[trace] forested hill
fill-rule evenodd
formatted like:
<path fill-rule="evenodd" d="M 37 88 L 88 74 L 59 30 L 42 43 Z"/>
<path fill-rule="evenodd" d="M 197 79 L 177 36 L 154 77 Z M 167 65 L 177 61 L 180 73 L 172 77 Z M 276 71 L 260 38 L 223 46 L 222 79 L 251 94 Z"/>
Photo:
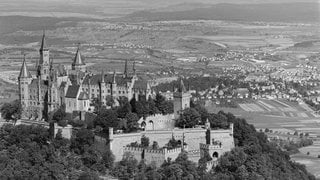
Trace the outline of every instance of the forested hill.
<path fill-rule="evenodd" d="M 198 8 L 190 10 L 171 12 L 167 12 L 163 9 L 162 12 L 144 11 L 137 12 L 126 16 L 126 19 L 142 20 L 147 21 L 154 21 L 177 20 L 215 20 L 248 21 L 255 21 L 278 22 L 319 22 L 319 3 L 284 3 L 282 4 L 220 4 L 209 6 L 206 8 Z"/>

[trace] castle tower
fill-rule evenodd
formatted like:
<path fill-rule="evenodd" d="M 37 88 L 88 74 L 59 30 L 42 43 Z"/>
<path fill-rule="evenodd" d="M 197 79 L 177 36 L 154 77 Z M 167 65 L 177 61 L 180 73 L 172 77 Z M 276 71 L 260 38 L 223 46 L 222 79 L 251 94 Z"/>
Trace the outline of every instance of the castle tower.
<path fill-rule="evenodd" d="M 102 104 L 106 104 L 106 98 L 105 94 L 106 90 L 105 78 L 105 74 L 103 69 L 101 73 L 100 86 L 100 97 L 99 97 Z"/>
<path fill-rule="evenodd" d="M 53 60 L 51 60 L 50 65 L 50 74 L 48 82 L 48 112 L 51 112 L 58 108 L 59 105 L 58 90 L 57 84 L 58 72 L 53 69 Z"/>
<path fill-rule="evenodd" d="M 48 80 L 49 74 L 49 65 L 50 67 L 49 57 L 50 53 L 46 43 L 45 30 L 43 33 L 42 39 L 41 46 L 39 50 L 40 56 L 40 60 L 38 66 L 38 76 L 43 80 Z"/>
<path fill-rule="evenodd" d="M 128 64 L 128 60 L 125 61 L 124 75 L 123 73 L 124 78 L 127 78 L 128 76 L 128 68 L 127 70 L 128 66 L 127 68 Z"/>
<path fill-rule="evenodd" d="M 32 79 L 32 77 L 29 71 L 28 70 L 25 57 L 24 58 L 20 72 L 19 76 L 18 77 L 19 89 L 20 101 L 22 108 L 22 114 L 21 118 L 25 119 L 28 118 L 28 107 L 30 106 L 29 101 L 29 84 L 31 83 Z"/>
<path fill-rule="evenodd" d="M 178 119 L 180 116 L 181 112 L 185 109 L 190 108 L 190 104 L 191 94 L 187 91 L 185 87 L 182 79 L 180 79 L 179 87 L 178 87 L 177 91 L 173 92 L 174 104 L 174 113 L 175 119 Z"/>
<path fill-rule="evenodd" d="M 83 57 L 82 56 L 80 50 L 80 45 L 79 43 L 78 47 L 75 57 L 73 60 L 72 66 L 72 70 L 75 70 L 85 72 L 86 70 L 86 68 Z"/>
<path fill-rule="evenodd" d="M 117 97 L 117 90 L 116 75 L 116 71 L 114 71 L 113 76 L 113 80 L 111 86 L 111 95 L 115 100 Z"/>
<path fill-rule="evenodd" d="M 208 118 L 207 119 L 205 125 L 205 129 L 210 130 L 211 129 L 211 125 Z"/>

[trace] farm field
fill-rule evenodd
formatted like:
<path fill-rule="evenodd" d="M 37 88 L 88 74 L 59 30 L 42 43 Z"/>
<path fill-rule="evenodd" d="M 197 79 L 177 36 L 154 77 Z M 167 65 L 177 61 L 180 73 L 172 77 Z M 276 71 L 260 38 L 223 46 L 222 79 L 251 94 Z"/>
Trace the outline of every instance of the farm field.
<path fill-rule="evenodd" d="M 315 177 L 319 179 L 320 177 L 320 158 L 318 158 L 318 156 L 320 153 L 320 142 L 316 140 L 312 146 L 304 147 L 299 149 L 300 153 L 292 155 L 291 158 L 294 161 L 305 165 L 308 171 L 315 175 Z M 308 151 L 311 154 L 307 155 Z"/>
<path fill-rule="evenodd" d="M 260 99 L 252 103 L 244 104 L 239 104 L 239 108 L 222 108 L 210 107 L 209 111 L 213 112 L 217 112 L 221 110 L 232 113 L 238 117 L 246 119 L 250 123 L 254 125 L 258 129 L 263 129 L 267 128 L 285 132 L 291 131 L 307 132 L 311 135 L 318 136 L 320 135 L 320 120 L 318 119 L 319 115 L 315 114 L 307 105 L 290 102 L 286 100 L 268 100 Z"/>

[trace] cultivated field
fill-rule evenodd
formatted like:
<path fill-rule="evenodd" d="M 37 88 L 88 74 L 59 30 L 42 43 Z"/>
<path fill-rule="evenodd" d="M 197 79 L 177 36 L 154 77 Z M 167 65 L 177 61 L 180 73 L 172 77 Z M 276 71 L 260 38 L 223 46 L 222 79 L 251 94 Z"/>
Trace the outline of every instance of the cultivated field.
<path fill-rule="evenodd" d="M 221 110 L 232 113 L 239 117 L 244 118 L 248 121 L 248 123 L 254 124 L 257 129 L 263 129 L 268 128 L 277 131 L 286 133 L 296 131 L 308 133 L 316 136 L 320 135 L 320 124 L 319 115 L 315 114 L 306 104 L 299 104 L 294 102 L 290 102 L 286 100 L 257 100 L 253 103 L 239 104 L 239 108 L 217 108 L 212 106 L 209 110 L 213 112 L 217 112 Z"/>

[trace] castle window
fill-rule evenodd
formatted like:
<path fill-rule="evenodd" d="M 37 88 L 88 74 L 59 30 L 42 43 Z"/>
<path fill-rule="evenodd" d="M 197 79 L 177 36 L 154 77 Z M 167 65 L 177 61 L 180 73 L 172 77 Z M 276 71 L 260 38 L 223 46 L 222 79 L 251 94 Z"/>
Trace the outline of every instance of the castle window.
<path fill-rule="evenodd" d="M 74 107 L 76 107 L 76 102 L 74 102 Z"/>
<path fill-rule="evenodd" d="M 92 96 L 93 99 L 95 97 L 93 93 Z"/>
<path fill-rule="evenodd" d="M 92 92 L 94 92 L 94 89 L 92 89 Z"/>
<path fill-rule="evenodd" d="M 108 89 L 108 93 L 110 93 L 110 89 Z"/>
<path fill-rule="evenodd" d="M 86 107 L 86 101 L 84 101 L 84 107 Z"/>
<path fill-rule="evenodd" d="M 71 102 L 69 100 L 69 107 L 71 107 Z"/>
<path fill-rule="evenodd" d="M 119 91 L 119 94 L 121 94 L 121 91 Z"/>

